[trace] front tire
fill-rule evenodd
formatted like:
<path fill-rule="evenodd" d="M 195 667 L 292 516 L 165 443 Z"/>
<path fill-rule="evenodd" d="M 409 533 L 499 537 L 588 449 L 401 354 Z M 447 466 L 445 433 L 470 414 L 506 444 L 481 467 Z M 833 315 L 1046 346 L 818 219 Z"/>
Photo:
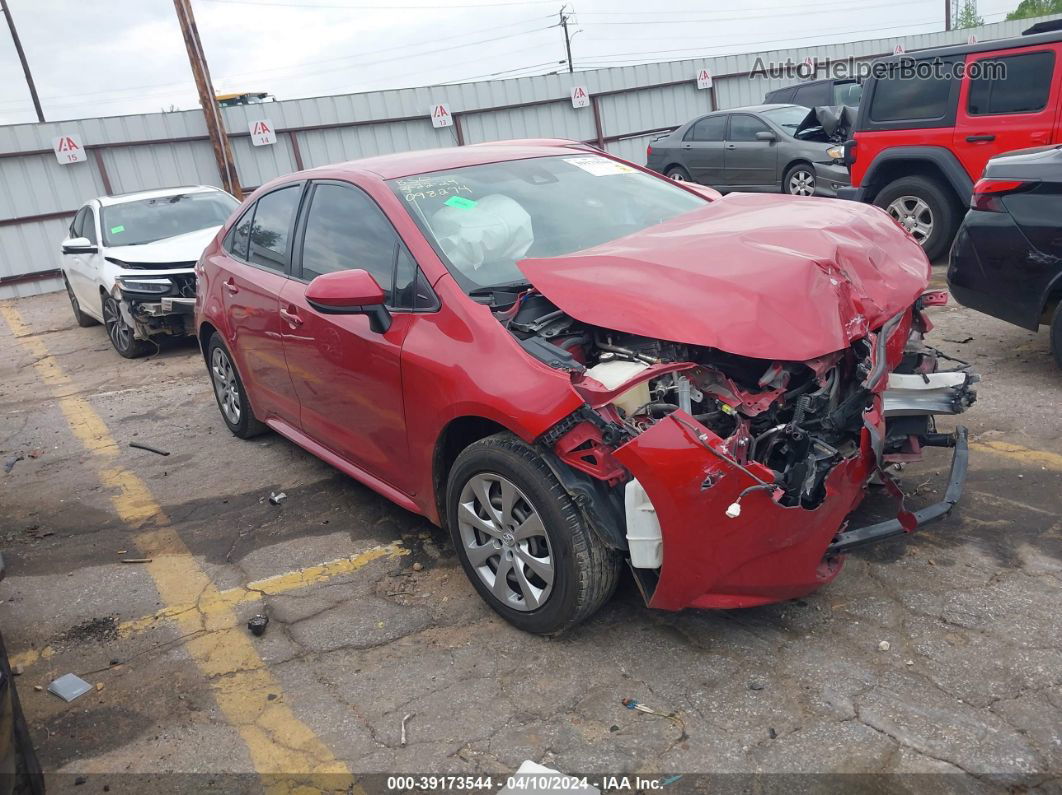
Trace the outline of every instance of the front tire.
<path fill-rule="evenodd" d="M 816 192 L 816 180 L 813 167 L 806 163 L 797 163 L 789 168 L 786 172 L 782 182 L 782 192 L 798 196 L 814 196 Z"/>
<path fill-rule="evenodd" d="M 112 296 L 106 294 L 102 295 L 102 314 L 107 332 L 112 345 L 119 354 L 125 358 L 132 359 L 142 357 L 151 351 L 152 347 L 147 341 L 136 339 L 134 330 L 126 321 L 119 304 Z"/>
<path fill-rule="evenodd" d="M 919 243 L 931 261 L 937 259 L 952 241 L 958 224 L 958 215 L 953 200 L 936 180 L 918 176 L 900 178 L 887 185 L 875 198 L 874 204 L 884 209 L 902 226 L 908 230 Z"/>
<path fill-rule="evenodd" d="M 463 569 L 479 594 L 497 613 L 519 629 L 536 634 L 557 635 L 592 615 L 614 592 L 621 568 L 621 558 L 598 539 L 540 455 L 531 447 L 509 433 L 500 433 L 473 443 L 458 456 L 449 474 L 446 497 L 448 526 Z"/>
<path fill-rule="evenodd" d="M 98 321 L 85 313 L 80 309 L 80 305 L 66 276 L 64 274 L 63 280 L 76 322 L 79 327 L 88 327 L 98 325 Z"/>
<path fill-rule="evenodd" d="M 207 364 L 215 397 L 224 421 L 231 432 L 239 438 L 247 439 L 263 433 L 267 428 L 254 414 L 244 385 L 230 355 L 219 334 L 215 332 L 211 337 L 207 346 Z"/>

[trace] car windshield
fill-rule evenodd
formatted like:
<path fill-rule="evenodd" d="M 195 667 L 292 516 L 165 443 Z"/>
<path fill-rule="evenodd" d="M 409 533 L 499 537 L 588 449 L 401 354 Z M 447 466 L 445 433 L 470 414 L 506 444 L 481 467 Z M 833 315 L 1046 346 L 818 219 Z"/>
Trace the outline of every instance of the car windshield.
<path fill-rule="evenodd" d="M 101 224 L 105 246 L 141 245 L 203 229 L 222 225 L 239 204 L 231 195 L 220 191 L 209 191 L 174 195 L 128 202 L 107 206 L 102 209 Z"/>
<path fill-rule="evenodd" d="M 762 111 L 760 114 L 791 134 L 795 131 L 800 123 L 808 114 L 809 108 L 798 105 L 789 106 Z"/>
<path fill-rule="evenodd" d="M 704 206 L 706 200 L 662 178 L 651 176 L 626 165 L 598 155 L 573 155 L 514 160 L 392 179 L 389 184 L 465 290 L 526 282 L 516 263 L 524 258 L 559 256 L 598 245 L 638 231 Z"/>

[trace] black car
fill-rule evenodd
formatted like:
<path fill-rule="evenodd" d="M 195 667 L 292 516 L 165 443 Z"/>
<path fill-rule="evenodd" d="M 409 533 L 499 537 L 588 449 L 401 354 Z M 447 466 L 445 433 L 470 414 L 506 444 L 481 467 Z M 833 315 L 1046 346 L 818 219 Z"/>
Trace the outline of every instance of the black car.
<path fill-rule="evenodd" d="M 858 107 L 863 87 L 857 79 L 823 79 L 799 83 L 767 92 L 763 100 L 764 104 L 783 103 L 801 105 L 809 108 L 823 106 L 843 106 Z"/>
<path fill-rule="evenodd" d="M 1008 152 L 990 160 L 981 179 L 975 184 L 969 210 L 959 230 L 951 251 L 948 279 L 952 294 L 961 304 L 1033 331 L 1041 325 L 1050 325 L 1052 352 L 1062 368 L 1062 145 Z"/>
<path fill-rule="evenodd" d="M 36 757 L 13 679 L 13 674 L 2 638 L 0 635 L 0 795 L 44 795 L 44 785 L 42 772 Z M 4 562 L 0 555 L 0 580 L 4 575 Z"/>

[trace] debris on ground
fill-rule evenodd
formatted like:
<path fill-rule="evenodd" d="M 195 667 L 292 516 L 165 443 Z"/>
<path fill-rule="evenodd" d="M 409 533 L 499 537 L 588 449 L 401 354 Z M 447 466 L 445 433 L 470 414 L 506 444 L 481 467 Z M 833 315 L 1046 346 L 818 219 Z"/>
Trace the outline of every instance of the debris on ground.
<path fill-rule="evenodd" d="M 271 492 L 269 498 L 269 502 L 274 505 L 280 505 L 282 501 L 286 499 L 287 495 L 283 492 Z"/>
<path fill-rule="evenodd" d="M 24 670 L 22 664 L 17 664 L 12 668 L 12 672 L 14 676 L 18 676 L 22 675 Z"/>
<path fill-rule="evenodd" d="M 891 646 L 890 642 L 886 640 L 879 641 L 878 648 L 879 650 L 884 652 L 890 650 Z"/>
<path fill-rule="evenodd" d="M 423 570 L 423 564 L 422 564 L 418 562 L 412 564 L 412 570 L 416 572 L 419 572 Z"/>
<path fill-rule="evenodd" d="M 147 451 L 152 452 L 161 456 L 169 456 L 170 452 L 147 444 L 136 441 L 132 441 L 128 443 L 130 448 L 141 449 Z"/>
<path fill-rule="evenodd" d="M 40 685 L 34 685 L 33 687 L 34 691 L 39 692 L 43 691 L 43 687 Z"/>
<path fill-rule="evenodd" d="M 259 614 L 252 617 L 247 624 L 249 630 L 256 636 L 261 636 L 264 634 L 269 621 L 267 616 Z"/>
<path fill-rule="evenodd" d="M 748 689 L 755 691 L 763 690 L 766 684 L 760 680 L 751 680 L 748 685 Z"/>
<path fill-rule="evenodd" d="M 23 454 L 19 453 L 10 456 L 4 460 L 3 466 L 5 473 L 10 473 L 17 462 L 24 459 Z"/>
<path fill-rule="evenodd" d="M 151 558 L 124 558 L 119 562 L 132 564 L 137 563 L 151 563 L 153 559 Z"/>
<path fill-rule="evenodd" d="M 92 690 L 92 686 L 87 682 L 74 674 L 70 673 L 62 676 L 53 681 L 48 687 L 48 691 L 56 695 L 65 701 L 70 702 Z"/>
<path fill-rule="evenodd" d="M 102 682 L 97 682 L 95 686 L 96 691 L 99 692 L 103 690 L 104 688 L 104 683 Z"/>
<path fill-rule="evenodd" d="M 414 717 L 415 713 L 409 713 L 404 716 L 401 721 L 400 745 L 404 747 L 407 743 L 406 723 L 413 717 Z"/>
<path fill-rule="evenodd" d="M 666 713 L 647 706 L 632 698 L 624 698 L 620 701 L 627 709 L 639 711 L 648 714 L 670 720 L 682 729 L 685 736 L 685 729 L 683 721 L 674 713 Z"/>

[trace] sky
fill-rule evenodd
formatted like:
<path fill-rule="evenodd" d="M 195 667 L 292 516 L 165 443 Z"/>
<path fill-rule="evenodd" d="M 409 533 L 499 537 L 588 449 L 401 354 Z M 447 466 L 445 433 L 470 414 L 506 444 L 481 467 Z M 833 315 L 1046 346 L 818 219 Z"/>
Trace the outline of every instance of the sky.
<path fill-rule="evenodd" d="M 545 73 L 565 67 L 564 35 L 558 23 L 562 0 L 191 0 L 216 92 L 266 91 L 282 99 Z M 944 28 L 944 0 L 757 0 L 722 2 L 707 0 L 567 0 L 575 69 L 690 58 L 938 31 Z M 172 0 L 1 0 L 11 9 L 48 121 L 199 107 Z M 34 122 L 35 116 L 14 47 L 5 25 L 0 20 L 0 124 Z M 986 22 L 1001 21 L 1019 0 L 978 0 L 978 11 Z"/>

